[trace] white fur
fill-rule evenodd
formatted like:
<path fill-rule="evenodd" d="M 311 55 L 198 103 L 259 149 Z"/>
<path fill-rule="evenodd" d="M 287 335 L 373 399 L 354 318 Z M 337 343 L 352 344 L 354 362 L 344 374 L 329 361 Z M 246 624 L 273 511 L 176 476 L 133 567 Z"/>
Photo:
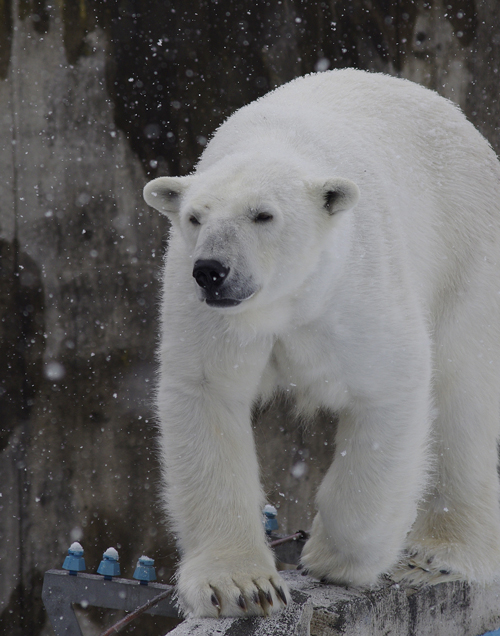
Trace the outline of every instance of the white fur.
<path fill-rule="evenodd" d="M 499 485 L 496 472 L 500 381 L 499 164 L 489 145 L 450 102 L 408 81 L 349 69 L 308 76 L 291 82 L 241 110 L 222 125 L 208 145 L 193 176 L 156 179 L 145 187 L 146 202 L 169 215 L 173 224 L 165 275 L 160 383 L 158 397 L 168 508 L 182 556 L 178 580 L 179 595 L 184 611 L 198 616 L 243 615 L 238 599 L 242 593 L 250 615 L 281 608 L 274 588 L 282 586 L 263 534 L 260 511 L 263 501 L 250 422 L 251 406 L 280 388 L 295 389 L 298 410 L 306 417 L 320 407 L 340 412 L 335 458 L 317 495 L 318 513 L 302 559 L 311 574 L 341 583 L 369 584 L 396 565 L 406 547 L 423 571 L 450 570 L 452 575 L 485 582 L 500 569 Z M 191 273 L 197 259 L 216 259 L 231 269 L 221 293 L 241 301 L 236 307 L 209 307 Z M 256 584 L 273 598 L 273 605 L 255 603 Z M 255 215 L 263 211 L 274 218 L 258 222 Z M 220 606 L 212 604 L 214 590 Z"/>

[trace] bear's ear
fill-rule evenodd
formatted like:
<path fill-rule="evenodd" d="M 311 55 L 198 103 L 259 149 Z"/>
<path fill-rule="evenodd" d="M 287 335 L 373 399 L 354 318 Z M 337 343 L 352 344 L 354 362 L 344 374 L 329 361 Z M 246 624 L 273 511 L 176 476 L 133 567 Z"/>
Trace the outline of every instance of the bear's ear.
<path fill-rule="evenodd" d="M 179 211 L 181 199 L 192 178 L 186 175 L 185 177 L 160 177 L 151 181 L 144 187 L 143 196 L 147 204 L 164 214 L 176 216 Z"/>
<path fill-rule="evenodd" d="M 332 178 L 325 181 L 317 181 L 310 184 L 310 189 L 313 194 L 330 216 L 332 216 L 337 213 L 351 209 L 357 204 L 360 195 L 358 186 L 353 182 L 347 179 L 341 178 Z"/>

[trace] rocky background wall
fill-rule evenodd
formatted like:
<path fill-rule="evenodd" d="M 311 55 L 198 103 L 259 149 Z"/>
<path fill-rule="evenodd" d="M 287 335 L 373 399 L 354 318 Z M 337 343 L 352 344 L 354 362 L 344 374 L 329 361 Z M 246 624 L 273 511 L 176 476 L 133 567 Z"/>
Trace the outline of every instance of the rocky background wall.
<path fill-rule="evenodd" d="M 500 147 L 499 127 L 500 3 L 496 0 L 343 0 L 337 1 L 267 0 L 0 0 L 0 635 L 51 635 L 40 597 L 43 571 L 61 565 L 69 543 L 78 539 L 85 547 L 88 569 L 94 572 L 105 549 L 112 544 L 120 550 L 123 575 L 131 576 L 136 559 L 145 552 L 156 560 L 161 580 L 169 581 L 176 556 L 158 505 L 158 478 L 151 399 L 154 382 L 160 266 L 169 230 L 166 221 L 143 204 L 140 192 L 147 179 L 164 174 L 189 173 L 211 134 L 228 114 L 274 87 L 304 73 L 349 66 L 394 74 L 418 81 L 457 102 L 498 151 Z M 319 417 L 306 434 L 294 425 L 280 402 L 256 417 L 255 428 L 268 500 L 279 507 L 282 531 L 310 527 L 313 493 L 332 456 L 334 424 L 328 416 Z M 97 633 L 112 618 L 91 612 L 82 617 L 88 634 Z M 139 629 L 142 634 L 164 633 L 169 625 L 144 618 Z"/>

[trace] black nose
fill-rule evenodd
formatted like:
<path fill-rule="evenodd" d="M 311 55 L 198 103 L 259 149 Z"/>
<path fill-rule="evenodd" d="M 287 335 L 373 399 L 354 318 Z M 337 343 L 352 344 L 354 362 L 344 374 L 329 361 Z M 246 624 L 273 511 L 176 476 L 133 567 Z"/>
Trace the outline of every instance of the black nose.
<path fill-rule="evenodd" d="M 209 292 L 214 291 L 222 285 L 229 272 L 229 268 L 225 267 L 219 262 L 215 260 L 199 260 L 195 262 L 193 270 L 193 276 L 199 286 Z"/>

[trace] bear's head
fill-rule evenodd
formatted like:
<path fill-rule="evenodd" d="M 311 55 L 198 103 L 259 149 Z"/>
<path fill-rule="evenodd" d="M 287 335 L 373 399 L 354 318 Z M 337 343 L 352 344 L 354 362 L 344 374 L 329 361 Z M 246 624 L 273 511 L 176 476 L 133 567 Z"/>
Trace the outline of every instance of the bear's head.
<path fill-rule="evenodd" d="M 275 301 L 289 294 L 296 294 L 318 264 L 324 245 L 342 215 L 356 205 L 359 197 L 357 184 L 342 177 L 304 179 L 304 172 L 294 164 L 285 160 L 230 156 L 201 171 L 185 177 L 160 177 L 145 185 L 144 198 L 148 204 L 170 218 L 176 237 L 180 235 L 185 245 L 186 256 L 192 259 L 194 280 L 200 300 L 218 310 L 234 309 L 229 313 L 238 312 L 251 305 Z"/>

